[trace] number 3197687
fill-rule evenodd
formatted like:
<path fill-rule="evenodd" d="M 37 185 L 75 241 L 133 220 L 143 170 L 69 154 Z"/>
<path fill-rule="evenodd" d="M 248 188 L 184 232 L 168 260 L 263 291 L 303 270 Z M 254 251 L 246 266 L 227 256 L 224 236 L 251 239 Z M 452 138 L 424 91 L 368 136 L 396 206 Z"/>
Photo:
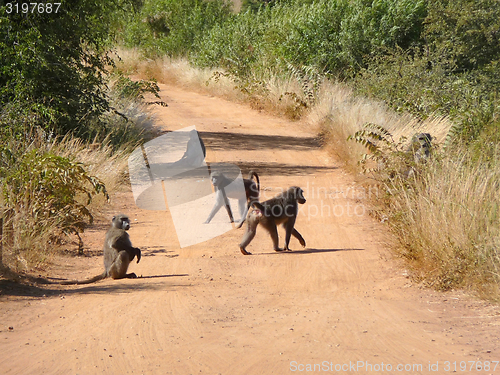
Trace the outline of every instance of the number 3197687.
<path fill-rule="evenodd" d="M 10 14 L 13 13 L 58 13 L 59 8 L 62 3 L 53 3 L 47 2 L 49 3 L 20 3 L 22 4 L 14 3 L 6 3 L 6 13 Z"/>

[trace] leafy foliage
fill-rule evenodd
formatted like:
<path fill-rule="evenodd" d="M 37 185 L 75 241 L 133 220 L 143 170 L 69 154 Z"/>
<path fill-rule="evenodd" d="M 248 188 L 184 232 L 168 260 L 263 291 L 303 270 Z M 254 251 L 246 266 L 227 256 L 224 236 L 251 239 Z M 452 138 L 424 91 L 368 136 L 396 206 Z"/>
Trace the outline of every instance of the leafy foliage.
<path fill-rule="evenodd" d="M 247 70 L 266 72 L 265 69 L 286 69 L 286 62 L 294 65 L 313 66 L 323 72 L 325 71 L 346 77 L 353 74 L 366 63 L 366 55 L 380 52 L 380 48 L 389 48 L 398 45 L 407 46 L 419 38 L 426 10 L 424 1 L 370 1 L 362 0 L 348 1 L 344 0 L 330 1 L 323 0 L 318 2 L 287 1 L 279 2 L 271 7 L 261 7 L 255 12 L 243 12 L 231 18 L 226 22 L 211 29 L 196 48 L 195 62 L 203 66 L 220 66 L 220 61 L 225 59 L 236 62 L 248 61 L 248 54 L 253 58 L 239 70 L 241 74 L 247 74 Z"/>
<path fill-rule="evenodd" d="M 374 56 L 355 81 L 358 93 L 382 99 L 398 111 L 408 111 L 421 118 L 434 114 L 449 115 L 456 124 L 447 140 L 447 144 L 454 140 L 469 143 L 479 137 L 481 133 L 495 118 L 499 105 L 500 70 L 498 65 L 500 60 L 500 2 L 484 0 L 478 1 L 465 0 L 451 1 L 444 0 L 429 3 L 421 41 L 412 48 L 388 50 L 386 55 Z"/>
<path fill-rule="evenodd" d="M 429 13 L 425 23 L 426 24 L 424 36 L 428 41 L 431 48 L 453 58 L 454 66 L 448 67 L 458 72 L 464 72 L 483 67 L 500 58 L 500 3 L 495 0 L 436 0 L 429 5 Z"/>
<path fill-rule="evenodd" d="M 406 137 L 402 137 L 396 142 L 390 132 L 382 126 L 372 123 L 367 123 L 363 125 L 362 129 L 347 138 L 348 140 L 352 140 L 366 147 L 368 153 L 364 154 L 359 162 L 365 174 L 374 172 L 377 178 L 393 178 L 397 176 L 401 177 L 406 174 L 415 167 L 412 154 L 405 149 Z"/>
<path fill-rule="evenodd" d="M 40 149 L 32 149 L 21 155 L 15 155 L 7 147 L 2 147 L 1 152 L 2 158 L 0 168 L 0 178 L 4 209 L 16 212 L 22 209 L 30 208 L 30 215 L 35 221 L 41 223 L 51 219 L 52 223 L 56 222 L 61 231 L 66 234 L 73 233 L 77 234 L 83 232 L 86 225 L 93 222 L 93 217 L 87 207 L 95 194 L 102 194 L 107 197 L 106 187 L 98 178 L 88 175 L 82 165 L 68 159 Z"/>
<path fill-rule="evenodd" d="M 173 56 L 180 56 L 187 55 L 191 52 L 197 41 L 215 25 L 224 21 L 230 15 L 230 6 L 223 0 L 214 0 L 210 1 L 200 0 L 145 0 L 140 10 L 131 16 L 126 26 L 123 38 L 126 45 L 131 46 L 140 46 L 148 56 L 164 55 Z"/>
<path fill-rule="evenodd" d="M 103 2 L 87 0 L 77 0 L 63 3 L 57 13 L 6 13 L 6 6 L 0 6 L 0 108 L 8 106 L 17 115 L 24 114 L 35 119 L 36 124 L 61 135 L 71 131 L 77 134 L 85 133 L 85 128 L 82 124 L 83 119 L 96 119 L 109 108 L 105 92 L 106 86 L 106 66 L 113 64 L 107 49 L 114 36 L 109 27 L 115 15 L 127 2 L 123 0 L 114 0 Z"/>

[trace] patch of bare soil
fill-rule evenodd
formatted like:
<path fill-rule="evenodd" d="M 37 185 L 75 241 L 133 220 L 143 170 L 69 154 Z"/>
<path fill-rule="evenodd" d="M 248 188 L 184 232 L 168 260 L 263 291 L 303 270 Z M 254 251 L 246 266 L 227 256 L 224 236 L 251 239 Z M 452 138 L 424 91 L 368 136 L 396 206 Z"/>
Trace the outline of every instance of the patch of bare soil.
<path fill-rule="evenodd" d="M 142 277 L 131 280 L 106 280 L 87 286 L 22 286 L 0 281 L 0 366 L 2 374 L 272 374 L 304 373 L 367 374 L 392 373 L 419 374 L 474 373 L 487 374 L 500 373 L 500 317 L 498 308 L 460 293 L 436 293 L 411 284 L 387 249 L 387 228 L 368 215 L 366 194 L 377 194 L 364 189 L 320 148 L 313 131 L 298 123 L 291 123 L 227 101 L 161 84 L 163 99 L 170 106 L 157 109 L 159 124 L 166 131 L 196 125 L 207 146 L 207 161 L 235 163 L 246 174 L 251 168 L 260 174 L 263 199 L 273 196 L 283 187 L 299 184 L 305 191 L 307 202 L 302 208 L 296 226 L 308 243 L 304 250 L 293 237 L 290 244 L 292 252 L 274 253 L 269 235 L 260 230 L 248 249 L 253 255 L 243 256 L 237 248 L 245 229 L 234 229 L 211 240 L 181 249 L 169 211 L 146 211 L 136 207 L 131 192 L 117 193 L 109 217 L 118 212 L 128 213 L 132 221 L 131 239 L 143 252 L 142 262 L 132 264 L 129 270 Z M 108 223 L 101 223 L 83 237 L 91 257 L 62 257 L 59 266 L 44 275 L 63 278 L 84 278 L 100 273 L 102 268 L 102 243 Z"/>

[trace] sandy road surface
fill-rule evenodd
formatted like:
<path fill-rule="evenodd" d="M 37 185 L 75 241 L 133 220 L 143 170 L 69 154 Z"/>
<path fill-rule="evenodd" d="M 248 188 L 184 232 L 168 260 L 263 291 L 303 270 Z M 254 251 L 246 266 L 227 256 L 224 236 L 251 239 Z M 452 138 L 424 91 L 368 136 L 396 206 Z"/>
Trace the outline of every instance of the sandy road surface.
<path fill-rule="evenodd" d="M 130 235 L 135 245 L 143 249 L 143 260 L 130 268 L 143 278 L 132 280 L 106 280 L 89 286 L 19 288 L 5 282 L 0 283 L 0 373 L 5 374 L 275 374 L 306 373 L 364 374 L 393 373 L 417 374 L 476 373 L 487 374 L 500 373 L 500 365 L 495 366 L 500 359 L 500 317 L 497 308 L 456 293 L 440 294 L 412 286 L 386 250 L 384 235 L 386 228 L 362 211 L 366 202 L 363 192 L 317 144 L 313 132 L 281 119 L 273 118 L 243 106 L 169 86 L 161 86 L 163 97 L 170 107 L 158 109 L 159 123 L 166 131 L 196 125 L 208 148 L 207 161 L 236 163 L 245 173 L 251 168 L 260 174 L 264 196 L 272 196 L 282 187 L 300 184 L 306 191 L 307 200 L 296 226 L 308 243 L 305 250 L 292 237 L 290 253 L 274 253 L 268 236 L 260 230 L 248 249 L 253 255 L 243 257 L 237 246 L 244 231 L 236 229 L 206 242 L 181 249 L 169 213 L 136 209 L 130 192 L 114 195 L 115 211 L 127 212 L 133 221 Z M 50 271 L 51 276 L 81 278 L 100 273 L 102 256 L 81 258 L 68 257 L 61 266 Z M 87 232 L 85 242 L 92 252 L 99 253 L 106 224 Z"/>

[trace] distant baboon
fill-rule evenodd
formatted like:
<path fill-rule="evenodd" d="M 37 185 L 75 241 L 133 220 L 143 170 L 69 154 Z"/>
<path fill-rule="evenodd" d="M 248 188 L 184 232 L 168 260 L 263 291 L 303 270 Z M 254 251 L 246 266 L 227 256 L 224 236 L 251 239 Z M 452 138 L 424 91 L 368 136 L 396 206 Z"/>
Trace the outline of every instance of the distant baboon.
<path fill-rule="evenodd" d="M 415 163 L 425 162 L 430 156 L 432 150 L 432 146 L 431 142 L 433 138 L 429 133 L 416 133 L 412 138 L 409 146 L 407 151 L 413 155 Z"/>
<path fill-rule="evenodd" d="M 262 203 L 256 202 L 251 202 L 252 210 L 248 212 L 246 219 L 247 221 L 247 229 L 240 244 L 240 250 L 245 255 L 252 254 L 245 250 L 248 245 L 253 239 L 256 233 L 257 224 L 260 224 L 268 231 L 272 239 L 275 251 L 290 251 L 289 246 L 289 242 L 292 234 L 300 243 L 304 248 L 306 245 L 305 241 L 301 235 L 294 227 L 298 211 L 298 204 L 304 204 L 306 200 L 303 195 L 303 190 L 299 187 L 294 186 L 279 195 Z M 286 231 L 285 238 L 284 248 L 280 250 L 277 228 L 278 224 L 282 224 Z"/>
<path fill-rule="evenodd" d="M 58 283 L 63 285 L 86 284 L 92 283 L 108 277 L 115 279 L 128 278 L 136 278 L 136 273 L 126 273 L 130 262 L 137 256 L 137 263 L 139 263 L 141 256 L 141 252 L 139 248 L 133 247 L 128 234 L 126 231 L 130 228 L 130 221 L 128 217 L 122 213 L 113 217 L 111 227 L 106 234 L 104 244 L 104 265 L 105 269 L 103 273 L 92 278 L 83 280 L 78 280 L 66 281 Z"/>
<path fill-rule="evenodd" d="M 246 216 L 250 203 L 254 202 L 259 200 L 260 184 L 259 178 L 257 173 L 253 171 L 249 171 L 248 179 L 243 179 L 245 194 L 244 196 L 236 184 L 230 185 L 233 181 L 220 172 L 216 171 L 211 173 L 210 178 L 216 193 L 216 201 L 205 223 L 208 224 L 223 205 L 226 207 L 231 223 L 235 222 L 234 221 L 228 198 L 238 199 L 238 204 L 242 222 Z M 252 179 L 255 177 L 256 182 Z"/>
<path fill-rule="evenodd" d="M 406 152 L 409 157 L 412 158 L 415 164 L 410 166 L 407 170 L 402 173 L 405 178 L 415 177 L 418 173 L 418 166 L 426 162 L 430 158 L 432 151 L 432 136 L 428 133 L 416 133 L 412 138 Z"/>

